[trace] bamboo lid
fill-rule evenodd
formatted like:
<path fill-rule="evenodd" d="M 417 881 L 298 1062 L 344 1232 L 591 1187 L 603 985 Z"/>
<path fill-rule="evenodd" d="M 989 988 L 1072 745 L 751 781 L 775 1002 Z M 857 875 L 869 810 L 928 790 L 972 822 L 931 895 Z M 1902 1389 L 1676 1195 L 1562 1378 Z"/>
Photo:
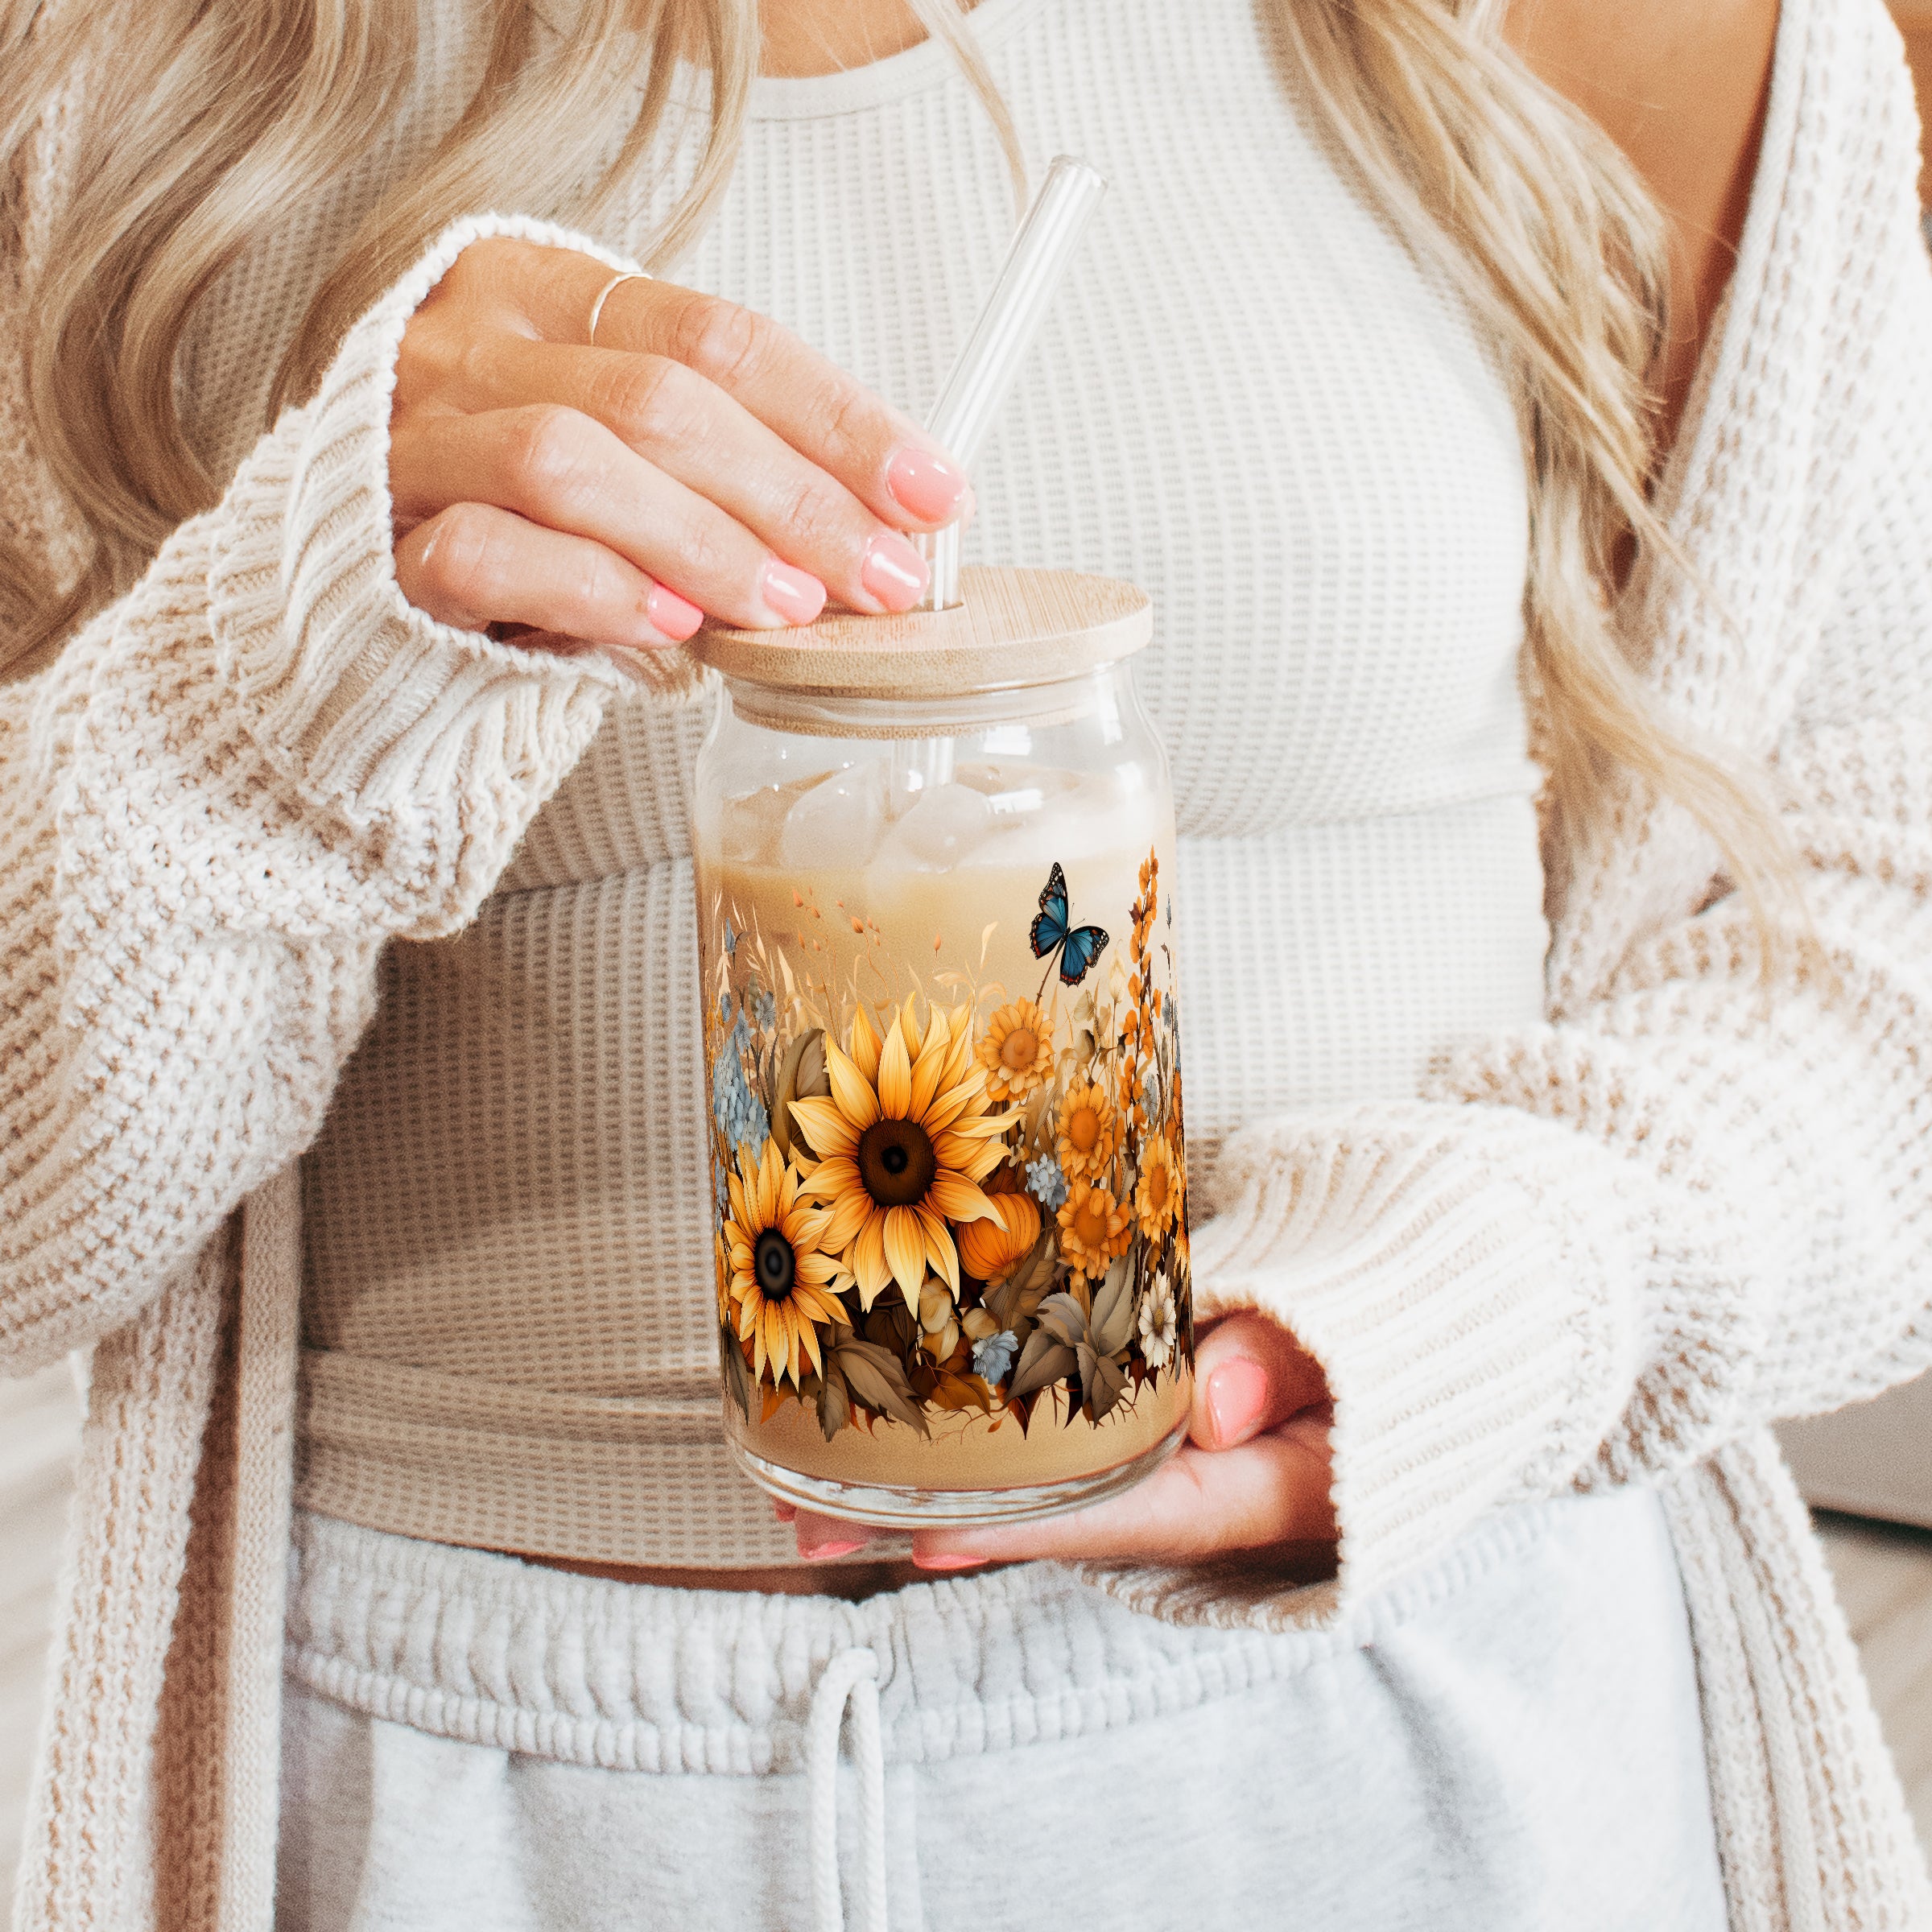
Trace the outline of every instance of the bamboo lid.
<path fill-rule="evenodd" d="M 1145 592 L 1122 580 L 1055 570 L 969 568 L 960 573 L 961 605 L 948 609 L 876 616 L 832 611 L 809 625 L 783 630 L 703 629 L 688 646 L 701 661 L 729 676 L 783 690 L 838 696 L 941 700 L 964 694 L 1044 685 L 1081 675 L 1141 650 L 1151 636 L 1151 605 Z"/>

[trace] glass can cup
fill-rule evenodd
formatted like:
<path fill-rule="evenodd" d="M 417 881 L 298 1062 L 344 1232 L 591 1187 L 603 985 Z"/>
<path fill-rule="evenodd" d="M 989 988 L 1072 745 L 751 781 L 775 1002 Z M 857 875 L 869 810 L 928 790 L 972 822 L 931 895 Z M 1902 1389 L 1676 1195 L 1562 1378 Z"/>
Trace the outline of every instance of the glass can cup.
<path fill-rule="evenodd" d="M 1187 1421 L 1193 1361 L 1174 916 L 1173 809 L 1166 756 L 1134 694 L 1128 659 L 1151 629 L 1146 596 L 1128 584 L 1058 572 L 967 571 L 962 608 L 887 618 L 834 615 L 796 632 L 705 631 L 695 643 L 724 686 L 696 770 L 694 838 L 724 1430 L 740 1465 L 771 1494 L 811 1509 L 885 1526 L 1014 1520 L 1076 1506 L 1137 1480 L 1180 1443 Z"/>

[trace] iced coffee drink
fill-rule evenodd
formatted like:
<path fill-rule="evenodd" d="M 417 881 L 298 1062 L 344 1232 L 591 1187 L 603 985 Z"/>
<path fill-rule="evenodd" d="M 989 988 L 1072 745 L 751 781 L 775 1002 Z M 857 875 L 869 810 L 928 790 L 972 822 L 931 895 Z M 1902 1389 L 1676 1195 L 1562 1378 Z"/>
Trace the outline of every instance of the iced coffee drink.
<path fill-rule="evenodd" d="M 769 1488 L 814 1506 L 883 1523 L 995 1518 L 1064 1507 L 1129 1480 L 1174 1443 L 1187 1414 L 1191 1349 L 1170 806 L 1164 764 L 1117 666 L 997 700 L 997 716 L 923 736 L 919 704 L 888 700 L 827 718 L 802 697 L 777 724 L 767 692 L 729 691 L 701 768 L 696 857 L 715 1195 L 716 1296 L 728 1433 L 743 1463 Z"/>

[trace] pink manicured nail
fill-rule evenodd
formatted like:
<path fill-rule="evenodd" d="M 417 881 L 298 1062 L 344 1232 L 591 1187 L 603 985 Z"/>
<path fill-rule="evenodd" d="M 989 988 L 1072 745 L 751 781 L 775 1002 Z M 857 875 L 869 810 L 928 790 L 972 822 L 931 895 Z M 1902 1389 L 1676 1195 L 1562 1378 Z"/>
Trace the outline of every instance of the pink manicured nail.
<path fill-rule="evenodd" d="M 915 1552 L 913 1558 L 915 1567 L 927 1570 L 950 1571 L 980 1566 L 989 1559 L 967 1554 L 941 1553 L 923 1554 Z"/>
<path fill-rule="evenodd" d="M 762 599 L 769 609 L 790 624 L 802 625 L 814 621 L 823 609 L 828 595 L 824 584 L 808 573 L 773 559 L 766 564 L 761 586 Z"/>
<path fill-rule="evenodd" d="M 1216 1369 L 1208 1381 L 1206 1399 L 1217 1446 L 1231 1447 L 1245 1439 L 1259 1421 L 1267 1398 L 1268 1381 L 1265 1371 L 1253 1360 L 1236 1358 Z"/>
<path fill-rule="evenodd" d="M 865 554 L 860 576 L 865 589 L 889 611 L 898 612 L 910 609 L 924 592 L 930 578 L 929 567 L 910 543 L 895 533 L 883 530 L 873 537 Z"/>
<path fill-rule="evenodd" d="M 852 1554 L 865 1547 L 864 1539 L 836 1540 L 817 1545 L 810 1548 L 800 1547 L 800 1555 L 810 1561 L 832 1560 Z"/>
<path fill-rule="evenodd" d="M 649 592 L 645 601 L 645 614 L 659 634 L 680 643 L 695 634 L 704 621 L 702 610 L 663 586 L 655 584 Z"/>
<path fill-rule="evenodd" d="M 906 447 L 894 452 L 886 472 L 890 493 L 903 507 L 922 522 L 942 524 L 951 520 L 969 494 L 968 480 L 951 462 L 927 451 Z"/>

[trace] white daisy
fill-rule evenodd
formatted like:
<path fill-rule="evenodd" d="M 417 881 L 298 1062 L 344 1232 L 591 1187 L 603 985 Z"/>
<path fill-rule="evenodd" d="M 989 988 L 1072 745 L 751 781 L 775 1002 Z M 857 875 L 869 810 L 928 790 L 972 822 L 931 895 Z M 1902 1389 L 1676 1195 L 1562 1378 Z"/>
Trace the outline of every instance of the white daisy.
<path fill-rule="evenodd" d="M 1138 1311 L 1138 1327 L 1143 1357 L 1150 1369 L 1165 1368 L 1172 1359 L 1178 1338 L 1178 1323 L 1174 1302 L 1168 1276 L 1164 1270 L 1157 1272 Z"/>

